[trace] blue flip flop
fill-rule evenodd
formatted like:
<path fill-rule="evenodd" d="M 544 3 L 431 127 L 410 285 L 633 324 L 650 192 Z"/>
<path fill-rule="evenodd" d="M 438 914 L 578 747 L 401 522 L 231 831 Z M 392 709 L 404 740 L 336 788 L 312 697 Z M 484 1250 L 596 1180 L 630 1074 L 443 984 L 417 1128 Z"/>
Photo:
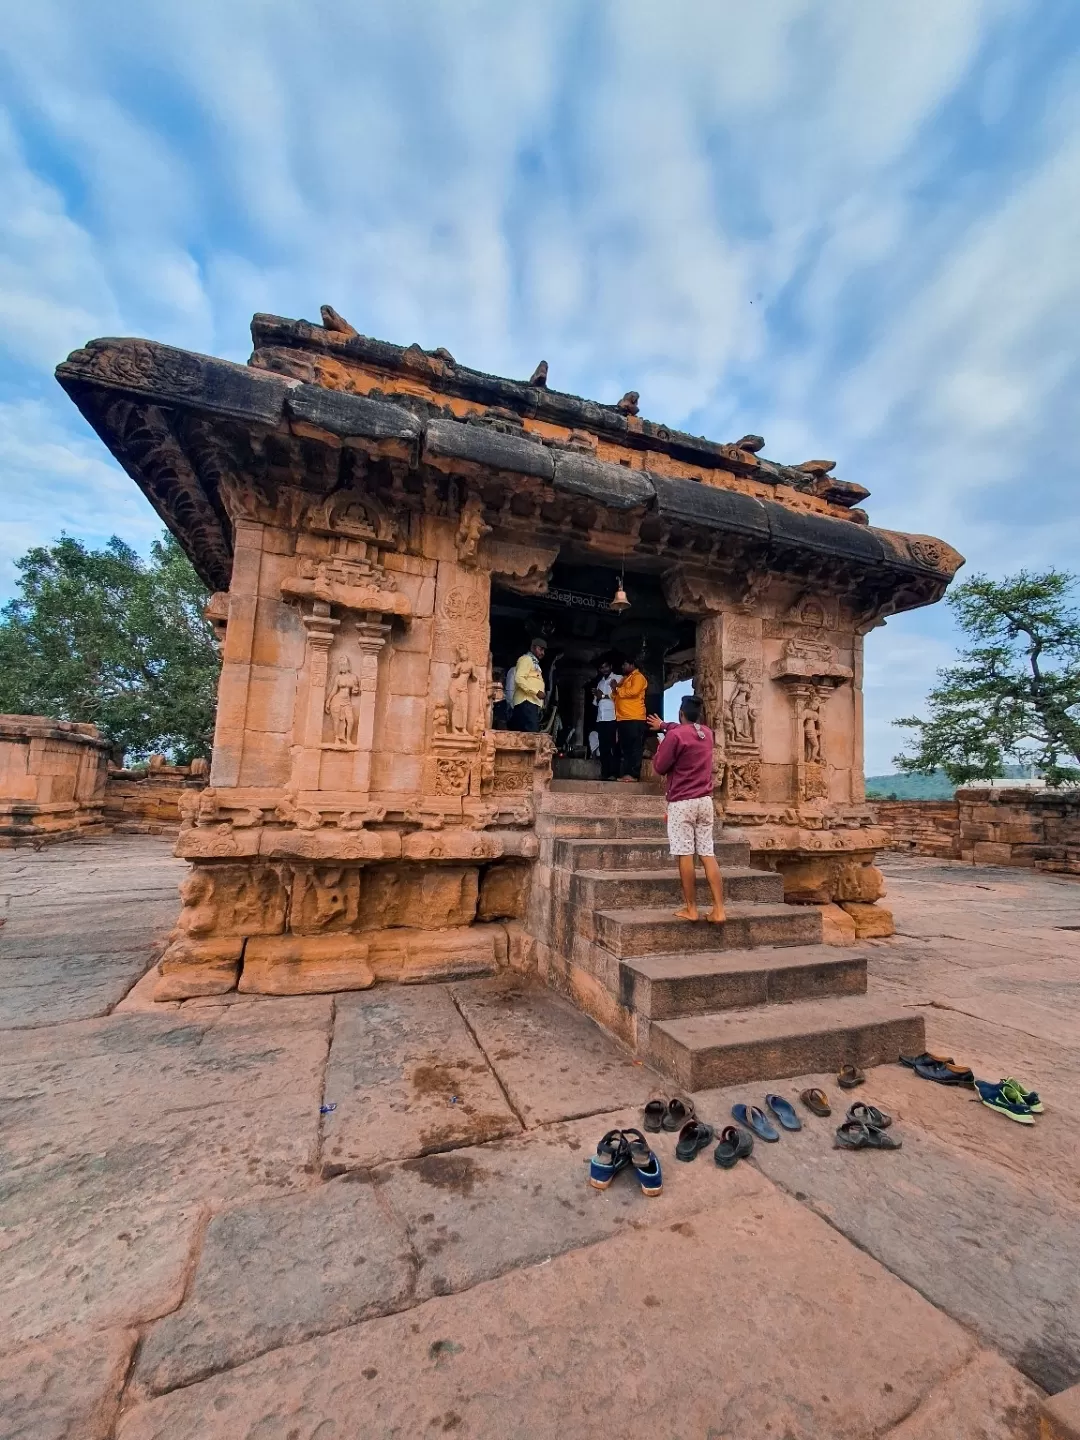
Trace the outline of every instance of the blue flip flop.
<path fill-rule="evenodd" d="M 761 1139 L 770 1142 L 779 1140 L 779 1134 L 762 1110 L 755 1106 L 748 1106 L 744 1104 L 737 1104 L 732 1107 L 731 1112 L 736 1121 L 750 1130 Z"/>
<path fill-rule="evenodd" d="M 783 1128 L 790 1131 L 797 1131 L 802 1129 L 802 1123 L 792 1104 L 785 1098 L 776 1094 L 769 1094 L 765 1097 L 768 1108 L 779 1121 Z"/>

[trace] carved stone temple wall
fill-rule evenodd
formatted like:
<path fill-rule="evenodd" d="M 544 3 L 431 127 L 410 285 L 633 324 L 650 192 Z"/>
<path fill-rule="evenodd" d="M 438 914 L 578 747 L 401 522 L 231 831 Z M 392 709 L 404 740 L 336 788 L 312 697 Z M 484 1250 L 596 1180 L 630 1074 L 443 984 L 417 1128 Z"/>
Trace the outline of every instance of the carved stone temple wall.
<path fill-rule="evenodd" d="M 414 981 L 526 964 L 530 949 L 528 892 L 538 851 L 536 818 L 552 774 L 549 739 L 492 729 L 492 585 L 503 595 L 544 596 L 556 563 L 607 568 L 663 593 L 682 639 L 656 665 L 692 670 L 717 738 L 717 811 L 750 841 L 756 864 L 782 871 L 789 901 L 844 904 L 869 934 L 884 918 L 866 917 L 881 893 L 873 852 L 886 841 L 862 798 L 862 637 L 889 614 L 939 599 L 962 558 L 940 540 L 873 529 L 860 505 L 868 491 L 832 476 L 830 461 L 786 467 L 760 458 L 758 437 L 719 445 L 640 418 L 633 394 L 612 406 L 470 370 L 444 352 L 393 346 L 358 335 L 329 311 L 330 328 L 257 315 L 251 363 L 240 366 L 141 340 L 96 340 L 58 367 L 61 383 L 182 544 L 214 595 L 207 612 L 221 636 L 223 659 L 210 785 L 184 793 L 178 852 L 191 862 L 179 924 L 161 964 L 160 999 L 240 989 L 274 994 L 368 986 L 377 980 Z M 697 633 L 692 667 L 684 649 L 691 628 Z"/>

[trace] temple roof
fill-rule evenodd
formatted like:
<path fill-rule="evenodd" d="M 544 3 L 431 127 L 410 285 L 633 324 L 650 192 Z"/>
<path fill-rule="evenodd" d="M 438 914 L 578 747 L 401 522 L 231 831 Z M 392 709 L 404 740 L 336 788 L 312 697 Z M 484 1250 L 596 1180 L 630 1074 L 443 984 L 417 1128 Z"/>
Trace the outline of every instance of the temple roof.
<path fill-rule="evenodd" d="M 202 578 L 214 589 L 228 589 L 234 541 L 227 491 L 240 479 L 327 494 L 351 486 L 385 486 L 394 503 L 453 512 L 456 480 L 478 488 L 491 526 L 526 527 L 533 540 L 633 560 L 658 571 L 675 562 L 805 574 L 874 595 L 873 604 L 891 611 L 929 603 L 941 596 L 963 558 L 941 540 L 872 528 L 853 502 L 869 493 L 821 471 L 777 465 L 746 449 L 689 436 L 611 406 L 461 367 L 444 353 L 405 348 L 296 321 L 255 316 L 253 359 L 241 365 L 140 339 L 99 339 L 76 351 L 57 368 L 57 379 L 185 548 Z"/>

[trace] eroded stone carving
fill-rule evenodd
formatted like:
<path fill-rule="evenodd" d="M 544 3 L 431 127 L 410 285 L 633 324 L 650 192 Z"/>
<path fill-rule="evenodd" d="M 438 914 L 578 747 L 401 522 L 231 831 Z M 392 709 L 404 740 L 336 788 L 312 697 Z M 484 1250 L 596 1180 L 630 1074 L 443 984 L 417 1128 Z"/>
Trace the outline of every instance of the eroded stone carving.
<path fill-rule="evenodd" d="M 333 735 L 330 748 L 350 750 L 356 748 L 355 741 L 356 711 L 352 698 L 360 694 L 360 682 L 352 670 L 348 655 L 341 655 L 338 659 L 336 671 L 330 679 L 325 704 L 325 713 L 331 718 Z"/>
<path fill-rule="evenodd" d="M 752 760 L 728 763 L 726 777 L 729 800 L 740 802 L 756 800 L 759 793 L 761 774 L 761 761 Z"/>
<path fill-rule="evenodd" d="M 456 735 L 470 735 L 469 715 L 470 707 L 470 689 L 473 682 L 479 679 L 477 667 L 470 662 L 467 649 L 463 646 L 459 646 L 449 685 L 447 702 L 449 710 L 450 733 Z"/>
<path fill-rule="evenodd" d="M 460 563 L 468 568 L 474 567 L 477 562 L 480 543 L 484 536 L 491 533 L 492 527 L 484 521 L 483 504 L 478 496 L 470 492 L 463 503 L 455 539 L 455 545 Z"/>

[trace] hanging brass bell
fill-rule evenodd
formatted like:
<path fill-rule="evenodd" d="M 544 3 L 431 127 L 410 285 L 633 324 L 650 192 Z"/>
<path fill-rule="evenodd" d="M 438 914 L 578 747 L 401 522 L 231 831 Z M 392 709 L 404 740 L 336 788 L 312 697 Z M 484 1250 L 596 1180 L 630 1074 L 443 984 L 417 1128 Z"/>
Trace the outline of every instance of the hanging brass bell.
<path fill-rule="evenodd" d="M 615 594 L 609 606 L 610 610 L 620 613 L 630 608 L 631 603 L 629 600 L 623 587 L 623 580 L 621 576 L 618 579 Z"/>

